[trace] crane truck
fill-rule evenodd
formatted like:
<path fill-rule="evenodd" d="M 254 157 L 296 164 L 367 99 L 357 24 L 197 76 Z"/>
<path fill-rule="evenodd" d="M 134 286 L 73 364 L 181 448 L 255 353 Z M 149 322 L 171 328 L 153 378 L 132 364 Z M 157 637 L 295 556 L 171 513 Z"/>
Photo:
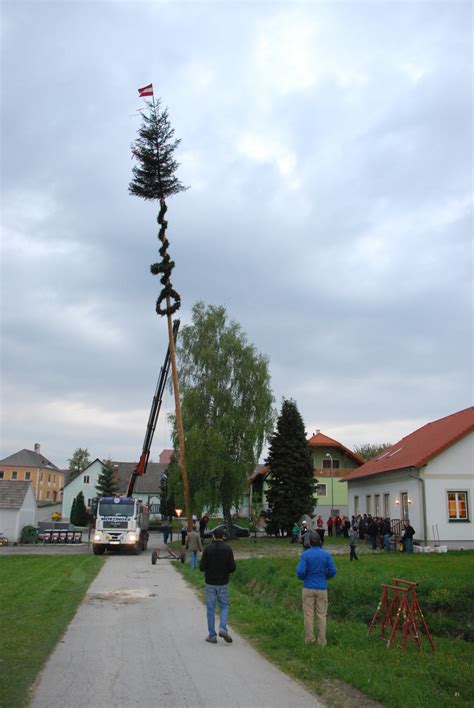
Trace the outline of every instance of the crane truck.
<path fill-rule="evenodd" d="M 133 497 L 134 486 L 138 477 L 146 473 L 149 459 L 151 446 L 158 418 L 170 366 L 170 351 L 168 347 L 163 365 L 161 369 L 152 403 L 140 459 L 131 474 L 124 496 L 111 496 L 98 499 L 95 529 L 93 539 L 93 553 L 100 556 L 108 549 L 128 550 L 137 555 L 146 548 L 149 536 L 149 520 L 148 509 L 142 500 Z M 173 323 L 173 337 L 176 342 L 179 325 L 179 319 Z"/>

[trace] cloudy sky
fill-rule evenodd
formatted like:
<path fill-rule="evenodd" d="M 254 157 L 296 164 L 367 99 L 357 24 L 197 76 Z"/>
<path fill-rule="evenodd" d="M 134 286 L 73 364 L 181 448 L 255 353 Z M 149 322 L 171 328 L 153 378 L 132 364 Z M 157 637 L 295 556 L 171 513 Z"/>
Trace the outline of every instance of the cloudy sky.
<path fill-rule="evenodd" d="M 2 0 L 2 20 L 2 400 L 1 458 L 40 441 L 44 455 L 63 467 L 76 447 L 88 447 L 92 457 L 138 460 L 155 384 L 167 345 L 166 322 L 154 313 L 159 284 L 148 268 L 158 257 L 156 207 L 128 194 L 132 165 L 130 147 L 139 125 L 137 88 L 152 81 L 181 141 L 179 178 L 191 189 L 168 200 L 170 253 L 176 264 L 172 282 L 182 295 L 181 322 L 189 324 L 192 305 L 198 300 L 225 307 L 259 351 L 268 355 L 276 406 L 283 396 L 296 399 L 309 435 L 318 429 L 349 447 L 367 442 L 395 441 L 424 423 L 472 405 L 472 181 L 471 2 L 356 2 L 172 2 Z M 153 459 L 169 444 L 169 426 L 163 414 L 154 438 Z M 164 406 L 170 411 L 174 401 L 167 392 Z"/>

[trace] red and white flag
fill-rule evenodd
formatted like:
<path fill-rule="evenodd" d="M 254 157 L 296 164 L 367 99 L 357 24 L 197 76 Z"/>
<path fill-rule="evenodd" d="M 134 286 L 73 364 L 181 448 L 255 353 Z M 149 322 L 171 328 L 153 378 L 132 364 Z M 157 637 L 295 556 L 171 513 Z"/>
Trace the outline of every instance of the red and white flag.
<path fill-rule="evenodd" d="M 142 88 L 138 88 L 139 97 L 142 97 L 153 96 L 153 86 L 151 82 L 150 84 Z"/>

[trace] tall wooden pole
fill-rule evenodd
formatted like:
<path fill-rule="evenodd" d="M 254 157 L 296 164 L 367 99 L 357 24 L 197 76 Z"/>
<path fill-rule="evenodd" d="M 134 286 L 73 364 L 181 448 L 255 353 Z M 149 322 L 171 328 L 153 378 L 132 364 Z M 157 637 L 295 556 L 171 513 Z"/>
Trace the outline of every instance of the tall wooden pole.
<path fill-rule="evenodd" d="M 189 484 L 185 460 L 185 439 L 180 400 L 178 375 L 177 369 L 175 345 L 172 328 L 172 316 L 168 312 L 167 316 L 169 340 L 169 347 L 172 370 L 173 392 L 174 391 L 176 419 L 178 435 L 178 451 L 179 465 L 181 470 L 183 485 L 184 500 L 188 529 L 191 532 L 193 523 L 190 497 Z M 170 308 L 170 297 L 167 295 L 167 307 Z"/>

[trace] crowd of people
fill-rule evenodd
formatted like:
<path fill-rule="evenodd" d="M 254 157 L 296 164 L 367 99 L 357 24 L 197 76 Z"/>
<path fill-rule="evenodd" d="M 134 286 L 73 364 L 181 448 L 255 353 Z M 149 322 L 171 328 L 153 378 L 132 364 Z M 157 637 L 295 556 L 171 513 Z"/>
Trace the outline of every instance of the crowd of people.
<path fill-rule="evenodd" d="M 296 521 L 292 529 L 291 543 L 301 543 L 305 548 L 309 548 L 309 531 L 316 531 L 323 545 L 326 531 L 328 537 L 337 537 L 341 536 L 348 539 L 350 548 L 350 559 L 358 560 L 356 549 L 357 544 L 362 541 L 371 546 L 372 550 L 382 549 L 388 552 L 392 550 L 394 535 L 389 517 L 373 517 L 369 514 L 352 515 L 351 519 L 347 516 L 329 516 L 325 524 L 321 515 L 316 516 L 311 522 L 303 520 L 300 526 Z M 413 552 L 413 539 L 415 532 L 408 519 L 403 524 L 400 542 L 400 550 L 409 553 Z"/>

